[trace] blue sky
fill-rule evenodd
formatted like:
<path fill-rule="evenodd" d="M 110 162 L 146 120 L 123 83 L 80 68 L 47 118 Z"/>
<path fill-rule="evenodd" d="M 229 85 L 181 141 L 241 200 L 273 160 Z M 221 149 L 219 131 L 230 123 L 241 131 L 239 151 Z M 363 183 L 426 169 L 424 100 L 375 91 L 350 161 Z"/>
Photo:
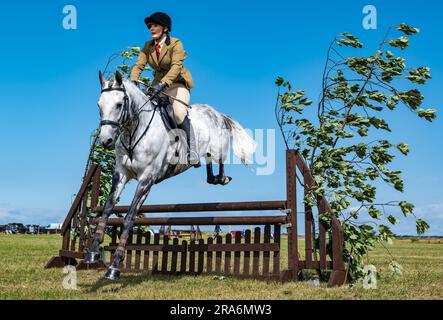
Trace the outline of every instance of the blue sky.
<path fill-rule="evenodd" d="M 318 97 L 322 70 L 327 46 L 335 34 L 346 31 L 359 36 L 368 48 L 375 48 L 388 26 L 404 22 L 419 27 L 422 32 L 412 40 L 411 47 L 404 53 L 409 65 L 430 65 L 433 78 L 423 89 L 426 106 L 440 109 L 443 102 L 442 84 L 443 66 L 441 59 L 443 31 L 442 20 L 443 4 L 438 1 L 383 1 L 272 1 L 134 1 L 123 3 L 119 1 L 19 1 L 0 4 L 0 24 L 2 35 L 0 58 L 2 62 L 0 134 L 2 145 L 0 191 L 0 223 L 16 222 L 45 224 L 62 221 L 79 186 L 89 148 L 89 135 L 98 126 L 99 116 L 96 104 L 99 94 L 97 71 L 103 69 L 110 54 L 133 45 L 141 46 L 149 37 L 142 18 L 155 11 L 166 11 L 173 17 L 173 36 L 181 39 L 189 55 L 185 63 L 193 75 L 196 85 L 191 94 L 193 103 L 207 103 L 237 119 L 247 128 L 276 129 L 273 113 L 276 90 L 274 81 L 277 76 L 283 76 L 314 99 Z M 396 158 L 394 166 L 403 172 L 406 187 L 403 195 L 384 186 L 380 187 L 379 199 L 383 201 L 407 199 L 417 205 L 416 213 L 431 223 L 431 234 L 443 234 L 443 158 L 441 138 L 443 126 L 441 119 L 430 125 L 404 109 L 387 116 L 394 133 L 388 137 L 393 141 L 408 142 L 411 148 L 410 156 Z M 277 131 L 277 156 L 275 174 L 260 177 L 242 166 L 227 166 L 227 172 L 234 178 L 230 185 L 223 187 L 206 185 L 204 168 L 191 170 L 154 188 L 146 203 L 165 203 L 283 199 L 285 195 L 284 172 L 284 147 Z M 369 3 L 378 9 L 378 30 L 362 29 L 362 8 Z M 66 30 L 62 28 L 63 6 L 73 4 L 78 10 L 78 30 Z M 393 229 L 400 233 L 414 233 L 414 224 L 408 221 Z M 122 195 L 122 203 L 129 203 L 136 183 L 131 183 Z"/>

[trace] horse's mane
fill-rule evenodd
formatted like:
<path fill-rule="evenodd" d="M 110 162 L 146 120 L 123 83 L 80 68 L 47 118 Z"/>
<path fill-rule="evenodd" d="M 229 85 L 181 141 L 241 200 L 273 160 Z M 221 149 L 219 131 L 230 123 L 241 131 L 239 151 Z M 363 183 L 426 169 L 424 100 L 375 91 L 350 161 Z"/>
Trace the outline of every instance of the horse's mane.
<path fill-rule="evenodd" d="M 140 106 L 145 103 L 147 98 L 148 98 L 144 92 L 136 85 L 131 81 L 129 79 L 123 78 L 123 84 L 126 90 L 128 95 L 130 96 L 132 100 L 132 104 L 136 106 Z"/>
<path fill-rule="evenodd" d="M 133 91 L 138 93 L 137 94 L 145 96 L 144 92 L 136 85 L 133 82 L 126 78 L 123 78 L 123 83 L 125 87 L 125 88 L 129 88 Z"/>

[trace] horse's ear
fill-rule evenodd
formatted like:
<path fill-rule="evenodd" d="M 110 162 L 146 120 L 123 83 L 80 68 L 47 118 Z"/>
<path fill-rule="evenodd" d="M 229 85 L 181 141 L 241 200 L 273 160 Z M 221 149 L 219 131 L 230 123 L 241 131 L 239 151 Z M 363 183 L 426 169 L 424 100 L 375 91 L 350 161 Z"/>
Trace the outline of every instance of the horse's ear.
<path fill-rule="evenodd" d="M 103 76 L 103 75 L 99 69 L 99 78 L 101 87 L 103 87 L 105 82 L 105 80 Z"/>
<path fill-rule="evenodd" d="M 116 70 L 115 76 L 116 82 L 117 80 L 118 85 L 122 85 L 123 80 L 122 77 L 121 73 L 117 71 Z"/>

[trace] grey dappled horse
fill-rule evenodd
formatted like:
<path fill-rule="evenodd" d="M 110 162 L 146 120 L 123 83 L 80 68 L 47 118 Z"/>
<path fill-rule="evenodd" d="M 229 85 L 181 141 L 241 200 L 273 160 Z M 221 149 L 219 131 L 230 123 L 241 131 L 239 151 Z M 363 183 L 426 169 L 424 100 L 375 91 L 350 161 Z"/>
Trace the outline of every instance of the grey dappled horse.
<path fill-rule="evenodd" d="M 125 246 L 136 216 L 154 184 L 183 172 L 193 166 L 187 163 L 186 152 L 187 145 L 182 130 L 176 130 L 168 131 L 160 115 L 159 106 L 130 81 L 124 78 L 116 71 L 115 80 L 105 80 L 99 71 L 101 94 L 98 102 L 101 120 L 99 138 L 101 144 L 106 148 L 115 149 L 116 159 L 115 171 L 112 180 L 112 185 L 109 197 L 106 202 L 96 230 L 91 248 L 85 258 L 85 263 L 95 263 L 100 260 L 99 247 L 103 241 L 107 220 L 112 213 L 114 207 L 127 182 L 135 178 L 138 182 L 136 192 L 129 209 L 124 219 L 122 234 L 112 262 L 107 271 L 105 277 L 114 280 L 119 278 L 120 272 L 120 265 L 124 258 Z M 251 163 L 253 153 L 255 149 L 255 143 L 238 122 L 228 116 L 216 111 L 208 105 L 195 104 L 187 111 L 194 131 L 198 155 L 205 158 L 207 169 L 207 183 L 226 185 L 232 179 L 224 175 L 223 164 L 226 158 L 231 137 L 234 154 L 245 163 Z M 219 174 L 214 177 L 212 169 L 212 160 L 220 165 Z"/>

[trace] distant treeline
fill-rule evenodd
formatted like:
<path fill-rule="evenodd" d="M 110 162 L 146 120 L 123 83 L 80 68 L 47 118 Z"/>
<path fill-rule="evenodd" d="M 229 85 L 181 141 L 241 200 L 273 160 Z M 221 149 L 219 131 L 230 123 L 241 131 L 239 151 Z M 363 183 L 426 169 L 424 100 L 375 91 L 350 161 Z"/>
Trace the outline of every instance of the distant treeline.
<path fill-rule="evenodd" d="M 426 236 L 408 235 L 396 235 L 395 238 L 398 239 L 418 239 L 416 240 L 423 239 L 443 239 L 443 236 Z"/>

